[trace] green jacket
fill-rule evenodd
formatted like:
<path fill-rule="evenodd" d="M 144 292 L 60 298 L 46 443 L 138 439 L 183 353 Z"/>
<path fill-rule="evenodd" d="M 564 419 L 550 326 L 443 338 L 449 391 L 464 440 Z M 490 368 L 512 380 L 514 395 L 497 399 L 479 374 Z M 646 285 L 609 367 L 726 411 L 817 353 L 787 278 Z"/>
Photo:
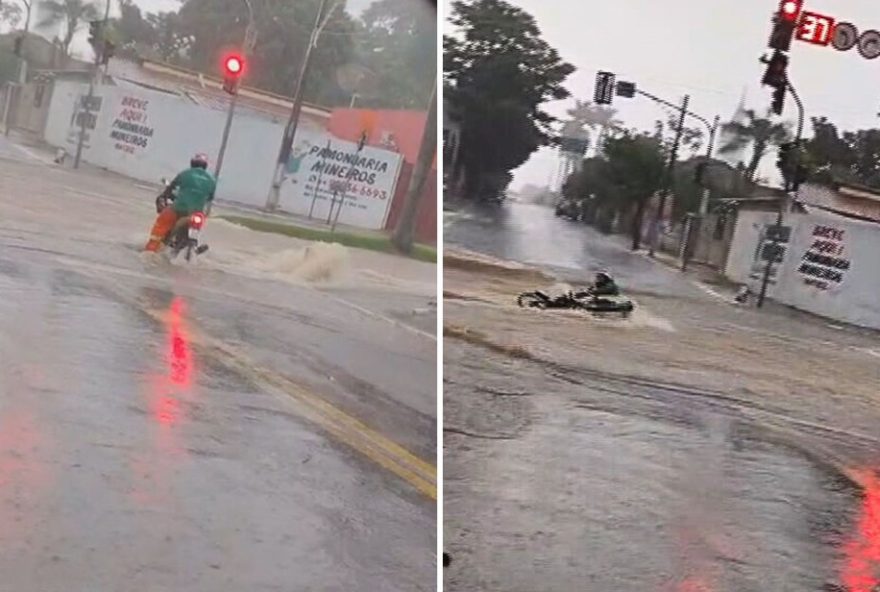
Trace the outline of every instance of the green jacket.
<path fill-rule="evenodd" d="M 197 212 L 205 212 L 207 203 L 213 200 L 216 187 L 216 179 L 211 173 L 201 168 L 195 167 L 186 170 L 177 175 L 166 190 L 170 193 L 176 190 L 173 206 L 174 211 L 181 215 L 187 215 Z"/>

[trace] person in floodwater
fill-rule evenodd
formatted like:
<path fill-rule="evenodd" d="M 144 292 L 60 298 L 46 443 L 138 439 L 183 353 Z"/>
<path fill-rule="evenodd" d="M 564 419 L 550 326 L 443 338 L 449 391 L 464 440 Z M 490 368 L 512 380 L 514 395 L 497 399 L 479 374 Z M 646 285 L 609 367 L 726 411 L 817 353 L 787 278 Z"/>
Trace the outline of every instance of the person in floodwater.
<path fill-rule="evenodd" d="M 180 218 L 188 216 L 196 212 L 206 213 L 206 206 L 213 201 L 216 188 L 216 178 L 207 170 L 208 164 L 208 156 L 200 153 L 194 156 L 190 162 L 190 168 L 179 173 L 163 192 L 163 198 L 174 201 L 172 205 L 163 209 L 158 215 L 145 248 L 146 252 L 158 252 L 162 246 L 162 242 Z"/>
<path fill-rule="evenodd" d="M 609 273 L 605 272 L 600 272 L 596 274 L 594 282 L 589 291 L 591 295 L 595 298 L 619 296 L 620 292 L 618 287 L 615 281 Z"/>

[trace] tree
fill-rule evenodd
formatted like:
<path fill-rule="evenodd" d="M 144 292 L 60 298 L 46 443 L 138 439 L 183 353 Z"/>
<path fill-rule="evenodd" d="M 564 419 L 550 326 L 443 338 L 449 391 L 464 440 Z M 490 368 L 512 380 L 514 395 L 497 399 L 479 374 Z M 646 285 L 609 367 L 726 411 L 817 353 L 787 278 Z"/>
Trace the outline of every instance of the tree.
<path fill-rule="evenodd" d="M 553 142 L 555 118 L 540 108 L 546 101 L 568 98 L 569 92 L 561 85 L 574 70 L 573 66 L 562 61 L 558 53 L 543 40 L 534 18 L 524 11 L 502 0 L 459 0 L 452 3 L 451 23 L 459 30 L 456 36 L 444 36 L 444 80 L 447 85 L 446 100 L 455 105 L 462 128 L 460 154 L 460 163 L 465 175 L 465 193 L 479 198 L 495 189 L 495 182 L 526 161 L 535 150 Z"/>
<path fill-rule="evenodd" d="M 642 223 L 646 204 L 658 189 L 665 172 L 666 164 L 662 147 L 656 139 L 646 134 L 637 135 L 627 132 L 619 137 L 610 139 L 605 143 L 605 153 L 608 161 L 607 178 L 619 197 L 621 211 L 634 210 L 632 229 L 632 248 L 637 251 L 640 245 Z"/>
<path fill-rule="evenodd" d="M 320 2 L 316 0 L 267 0 L 255 5 L 256 44 L 249 58 L 248 84 L 283 95 L 290 95 L 295 84 Z M 240 0 L 186 0 L 179 12 L 179 35 L 183 37 L 192 36 L 192 45 L 186 58 L 175 60 L 195 69 L 206 72 L 217 72 L 221 54 L 227 49 L 241 47 L 248 20 L 247 6 Z M 336 79 L 337 71 L 341 66 L 350 62 L 355 27 L 352 18 L 342 9 L 343 3 L 339 0 L 327 2 L 334 7 L 313 53 L 309 75 L 305 83 L 306 101 L 332 106 L 347 104 L 352 97 L 341 89 Z"/>
<path fill-rule="evenodd" d="M 373 74 L 371 84 L 373 90 L 359 100 L 359 104 L 386 108 L 425 109 L 436 78 L 436 9 L 423 2 L 414 2 L 410 0 L 379 0 L 368 7 L 361 17 L 353 53 L 355 61 L 364 66 Z"/>
<path fill-rule="evenodd" d="M 880 189 L 880 129 L 871 129 L 840 133 L 834 123 L 823 117 L 812 119 L 813 137 L 804 144 L 803 158 L 809 173 L 809 181 L 824 183 L 843 182 L 863 185 L 871 188 Z"/>
<path fill-rule="evenodd" d="M 576 112 L 582 119 L 585 125 L 595 132 L 597 136 L 594 146 L 594 154 L 598 155 L 603 149 L 604 143 L 609 134 L 620 131 L 622 124 L 620 120 L 616 119 L 617 110 L 610 107 L 599 105 L 594 105 L 587 103 L 578 106 Z"/>
<path fill-rule="evenodd" d="M 740 151 L 745 147 L 751 145 L 752 149 L 752 157 L 746 169 L 746 177 L 749 181 L 753 181 L 761 161 L 771 147 L 780 145 L 790 139 L 790 123 L 776 123 L 771 120 L 769 111 L 766 117 L 759 117 L 755 110 L 746 110 L 745 115 L 747 120 L 744 124 L 736 121 L 725 123 L 722 128 L 723 132 L 733 136 L 719 149 L 722 154 Z"/>
<path fill-rule="evenodd" d="M 24 16 L 24 12 L 19 4 L 11 4 L 7 2 L 0 3 L 0 22 L 7 24 L 12 30 L 16 29 Z"/>
<path fill-rule="evenodd" d="M 65 33 L 61 41 L 61 46 L 64 55 L 68 57 L 71 43 L 77 31 L 87 22 L 99 19 L 99 12 L 96 6 L 87 0 L 45 0 L 41 5 L 47 14 L 40 22 L 40 26 L 53 26 L 63 22 L 65 26 Z"/>

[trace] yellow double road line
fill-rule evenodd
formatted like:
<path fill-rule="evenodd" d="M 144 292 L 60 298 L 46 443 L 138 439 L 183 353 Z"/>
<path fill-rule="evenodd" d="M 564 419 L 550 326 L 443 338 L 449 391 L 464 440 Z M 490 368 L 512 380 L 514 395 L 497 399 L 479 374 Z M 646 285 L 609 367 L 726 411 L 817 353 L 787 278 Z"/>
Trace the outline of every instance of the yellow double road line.
<path fill-rule="evenodd" d="M 300 416 L 318 426 L 349 447 L 405 481 L 431 500 L 437 500 L 437 484 L 436 467 L 413 454 L 401 446 L 297 383 L 277 373 L 261 368 L 243 352 L 221 341 L 201 333 L 188 326 L 188 332 L 192 343 L 199 345 L 234 371 L 268 392 L 284 396 L 295 403 Z M 141 305 L 141 309 L 156 322 L 164 323 L 167 319 L 166 313 L 154 310 Z"/>

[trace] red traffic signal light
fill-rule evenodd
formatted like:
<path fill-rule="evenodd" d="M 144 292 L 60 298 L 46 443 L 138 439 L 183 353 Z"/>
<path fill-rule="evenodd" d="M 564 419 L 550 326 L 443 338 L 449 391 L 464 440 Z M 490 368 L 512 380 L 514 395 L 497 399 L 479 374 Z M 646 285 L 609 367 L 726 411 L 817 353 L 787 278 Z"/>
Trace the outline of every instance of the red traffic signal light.
<path fill-rule="evenodd" d="M 242 58 L 238 56 L 233 55 L 226 58 L 224 65 L 225 70 L 228 75 L 232 75 L 236 76 L 241 74 L 243 70 L 244 66 L 244 62 Z"/>
<path fill-rule="evenodd" d="M 223 63 L 224 73 L 224 80 L 223 89 L 230 94 L 236 94 L 238 89 L 239 82 L 245 67 L 245 63 L 243 57 L 236 55 L 230 55 L 225 58 Z"/>
<path fill-rule="evenodd" d="M 796 22 L 800 17 L 803 7 L 803 0 L 782 0 L 780 6 L 779 14 L 782 19 L 791 22 Z"/>

